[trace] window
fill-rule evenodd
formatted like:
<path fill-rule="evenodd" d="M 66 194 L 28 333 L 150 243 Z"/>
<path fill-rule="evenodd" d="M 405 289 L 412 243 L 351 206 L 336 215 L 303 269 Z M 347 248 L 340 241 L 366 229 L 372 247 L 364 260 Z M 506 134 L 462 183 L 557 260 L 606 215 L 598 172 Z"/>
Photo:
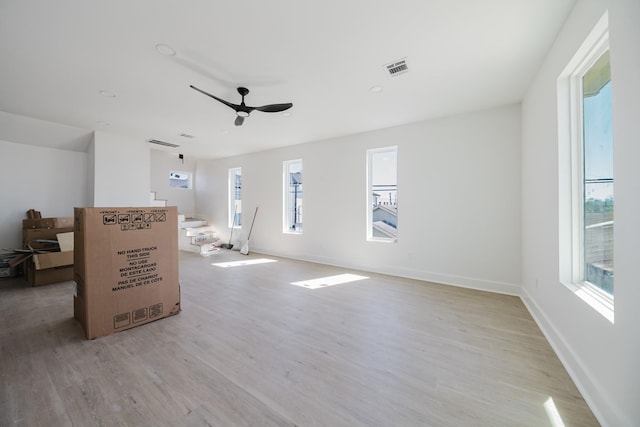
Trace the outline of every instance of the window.
<path fill-rule="evenodd" d="M 397 238 L 397 216 L 398 212 L 397 185 L 397 146 L 367 150 L 367 239 L 373 241 L 382 241 L 395 242 Z"/>
<path fill-rule="evenodd" d="M 614 187 L 612 113 L 612 91 L 607 16 L 605 15 L 598 24 L 558 79 L 560 164 L 560 195 L 561 281 L 575 288 L 577 294 L 613 322 L 614 266 L 613 248 L 614 232 Z"/>
<path fill-rule="evenodd" d="M 170 171 L 169 176 L 169 187 L 174 188 L 191 189 L 192 185 L 191 186 L 192 179 L 191 172 L 175 171 Z"/>
<path fill-rule="evenodd" d="M 229 191 L 228 214 L 228 226 L 231 228 L 241 228 L 242 222 L 242 204 L 241 200 L 242 190 L 242 170 L 239 166 L 235 168 L 230 168 L 228 178 Z"/>
<path fill-rule="evenodd" d="M 284 215 L 283 232 L 288 233 L 302 233 L 302 199 L 303 195 L 302 182 L 302 160 L 284 161 Z"/>
<path fill-rule="evenodd" d="M 582 226 L 584 241 L 583 256 L 584 280 L 595 285 L 609 294 L 613 294 L 613 234 L 614 212 L 613 143 L 611 126 L 612 120 L 611 85 L 609 55 L 609 51 L 605 51 L 582 77 L 583 121 L 583 200 L 584 220 Z"/>

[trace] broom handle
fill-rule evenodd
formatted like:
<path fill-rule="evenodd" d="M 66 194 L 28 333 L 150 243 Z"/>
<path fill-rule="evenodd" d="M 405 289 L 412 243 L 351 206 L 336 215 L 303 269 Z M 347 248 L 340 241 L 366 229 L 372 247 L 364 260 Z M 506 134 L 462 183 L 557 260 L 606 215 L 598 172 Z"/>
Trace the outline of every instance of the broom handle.
<path fill-rule="evenodd" d="M 247 239 L 248 242 L 250 238 L 250 237 L 253 227 L 258 210 L 258 206 L 256 206 L 256 211 L 255 209 L 254 215 L 250 229 Z"/>
<path fill-rule="evenodd" d="M 229 244 L 231 244 L 231 240 L 233 232 L 233 228 L 235 227 L 235 223 L 237 211 L 237 206 L 234 201 L 234 216 L 233 216 L 231 232 L 230 233 Z"/>

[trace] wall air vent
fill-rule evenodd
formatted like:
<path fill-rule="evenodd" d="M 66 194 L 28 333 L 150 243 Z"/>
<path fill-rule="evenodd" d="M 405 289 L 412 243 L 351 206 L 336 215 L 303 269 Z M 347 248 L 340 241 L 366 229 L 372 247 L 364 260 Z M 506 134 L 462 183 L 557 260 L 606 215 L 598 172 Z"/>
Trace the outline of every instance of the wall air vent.
<path fill-rule="evenodd" d="M 152 139 L 151 139 L 146 142 L 148 142 L 154 144 L 175 148 L 179 147 L 179 145 L 163 141 Z"/>
<path fill-rule="evenodd" d="M 394 77 L 408 72 L 408 66 L 406 58 L 403 58 L 390 63 L 383 66 L 386 72 L 389 77 Z"/>

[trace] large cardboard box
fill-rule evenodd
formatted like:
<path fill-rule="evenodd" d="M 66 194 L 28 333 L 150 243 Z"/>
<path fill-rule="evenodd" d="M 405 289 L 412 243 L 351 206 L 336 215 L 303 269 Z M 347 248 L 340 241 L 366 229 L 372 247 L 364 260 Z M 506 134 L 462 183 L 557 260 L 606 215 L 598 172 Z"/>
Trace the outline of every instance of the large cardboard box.
<path fill-rule="evenodd" d="M 180 294 L 178 270 L 178 228 L 176 207 L 142 207 L 138 208 L 75 208 L 74 243 L 74 279 L 78 285 L 74 301 L 74 316 L 82 323 L 87 339 L 97 338 L 176 314 L 180 311 Z"/>

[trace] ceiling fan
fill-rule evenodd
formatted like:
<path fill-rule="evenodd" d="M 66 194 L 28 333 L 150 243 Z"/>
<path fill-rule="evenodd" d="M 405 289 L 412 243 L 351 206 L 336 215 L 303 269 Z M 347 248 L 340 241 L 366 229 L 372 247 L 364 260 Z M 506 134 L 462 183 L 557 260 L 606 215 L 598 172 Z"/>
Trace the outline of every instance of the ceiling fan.
<path fill-rule="evenodd" d="M 242 87 L 237 88 L 238 93 L 243 97 L 240 105 L 234 104 L 206 92 L 190 84 L 191 88 L 216 100 L 226 105 L 235 110 L 237 116 L 235 122 L 235 126 L 241 126 L 243 123 L 245 118 L 248 117 L 253 110 L 272 113 L 284 111 L 292 107 L 292 103 L 273 104 L 256 107 L 247 106 L 243 98 L 249 93 L 249 89 Z"/>

